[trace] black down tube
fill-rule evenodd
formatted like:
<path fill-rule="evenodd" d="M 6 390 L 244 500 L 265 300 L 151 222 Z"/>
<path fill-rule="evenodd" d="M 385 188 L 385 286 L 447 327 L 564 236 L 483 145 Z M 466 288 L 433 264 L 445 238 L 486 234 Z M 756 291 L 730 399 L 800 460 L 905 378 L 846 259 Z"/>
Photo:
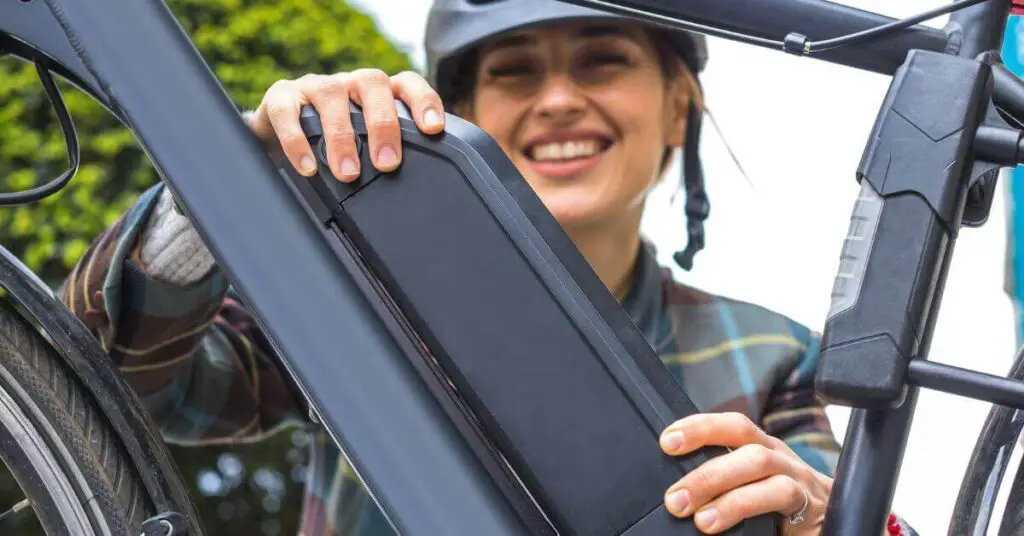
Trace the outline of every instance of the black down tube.
<path fill-rule="evenodd" d="M 346 271 L 342 269 L 322 235 L 246 127 L 229 98 L 163 2 L 128 0 L 46 0 L 83 63 L 103 87 L 115 88 L 111 98 L 217 258 L 320 412 L 320 416 L 398 532 L 413 535 L 461 534 L 522 535 L 522 525 L 451 422 L 441 410 Z"/>
<path fill-rule="evenodd" d="M 790 32 L 802 33 L 812 40 L 821 40 L 851 34 L 893 22 L 893 18 L 823 0 L 560 0 L 569 3 L 633 17 L 653 23 L 680 28 L 678 21 L 704 26 L 701 33 L 763 46 L 767 44 L 737 38 L 734 33 L 782 42 Z M 913 49 L 947 52 L 956 47 L 951 41 L 952 33 L 922 25 L 917 25 L 849 46 L 814 53 L 812 57 L 834 63 L 883 74 L 892 74 L 902 65 L 908 52 Z"/>
<path fill-rule="evenodd" d="M 963 221 L 969 183 L 977 169 L 971 154 L 975 133 L 989 106 L 994 81 L 991 67 L 973 59 L 983 52 L 998 49 L 1010 3 L 996 0 L 955 14 L 949 26 L 963 30 L 964 42 L 960 57 L 912 50 L 905 65 L 896 73 L 881 109 L 857 174 L 863 188 L 854 209 L 833 292 L 833 301 L 822 339 L 822 360 L 816 380 L 817 391 L 830 402 L 856 407 L 851 418 L 827 513 L 824 534 L 849 536 L 882 533 L 895 489 L 916 402 L 918 388 L 907 384 L 907 370 L 910 360 L 927 358 L 955 240 Z"/>

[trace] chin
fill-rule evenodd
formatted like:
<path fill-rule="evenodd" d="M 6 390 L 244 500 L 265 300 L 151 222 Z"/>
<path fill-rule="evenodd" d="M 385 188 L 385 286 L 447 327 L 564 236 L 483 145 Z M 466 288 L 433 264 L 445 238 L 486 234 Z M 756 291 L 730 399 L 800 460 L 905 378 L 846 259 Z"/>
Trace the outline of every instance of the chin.
<path fill-rule="evenodd" d="M 563 228 L 572 228 L 591 227 L 613 218 L 628 202 L 624 199 L 620 199 L 622 193 L 604 182 L 608 176 L 603 174 L 583 174 L 574 178 L 553 180 L 546 177 L 539 177 L 526 174 L 524 177 L 550 212 Z"/>
<path fill-rule="evenodd" d="M 575 228 L 594 225 L 607 217 L 606 212 L 594 204 L 582 203 L 578 197 L 559 198 L 559 196 L 541 198 L 544 204 L 563 228 Z"/>

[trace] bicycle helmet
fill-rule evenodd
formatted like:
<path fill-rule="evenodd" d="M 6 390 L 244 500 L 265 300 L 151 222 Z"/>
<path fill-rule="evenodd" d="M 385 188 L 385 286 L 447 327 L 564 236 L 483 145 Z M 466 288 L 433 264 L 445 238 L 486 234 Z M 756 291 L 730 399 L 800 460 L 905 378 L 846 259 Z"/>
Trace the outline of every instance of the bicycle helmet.
<path fill-rule="evenodd" d="M 434 0 L 428 14 L 425 36 L 425 46 L 427 65 L 427 78 L 449 108 L 453 105 L 458 88 L 459 68 L 465 54 L 486 40 L 500 34 L 541 24 L 582 19 L 626 20 L 643 24 L 648 23 L 620 15 L 554 0 Z M 676 253 L 673 258 L 684 270 L 690 270 L 696 253 L 704 247 L 703 224 L 709 214 L 709 204 L 704 186 L 703 173 L 698 151 L 702 112 L 695 104 L 689 111 L 688 125 L 683 154 L 683 182 L 686 192 L 686 208 L 688 232 L 688 242 L 685 249 Z M 662 36 L 676 50 L 695 79 L 704 68 L 708 58 L 706 39 L 700 34 L 651 25 L 652 30 Z"/>

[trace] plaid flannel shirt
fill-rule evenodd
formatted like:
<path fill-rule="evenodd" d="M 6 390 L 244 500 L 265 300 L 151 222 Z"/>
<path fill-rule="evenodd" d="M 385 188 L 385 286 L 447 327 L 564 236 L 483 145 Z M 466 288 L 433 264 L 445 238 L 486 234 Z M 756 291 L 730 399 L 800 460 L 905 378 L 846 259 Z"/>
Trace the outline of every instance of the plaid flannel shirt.
<path fill-rule="evenodd" d="M 303 403 L 252 317 L 230 290 L 228 280 L 215 268 L 199 282 L 188 286 L 169 285 L 148 276 L 138 258 L 139 236 L 163 185 L 149 189 L 128 212 L 94 241 L 59 290 L 60 298 L 92 331 L 138 393 L 169 443 L 200 444 L 253 441 L 291 425 L 309 426 L 314 432 L 300 534 L 304 536 L 375 536 L 393 532 L 328 436 L 309 422 Z M 824 474 L 833 474 L 840 447 L 833 435 L 823 407 L 813 394 L 813 379 L 820 340 L 805 326 L 758 306 L 713 295 L 679 284 L 657 262 L 647 247 L 639 258 L 634 285 L 623 305 L 700 410 L 710 412 L 741 411 L 772 435 L 786 441 L 805 462 Z"/>

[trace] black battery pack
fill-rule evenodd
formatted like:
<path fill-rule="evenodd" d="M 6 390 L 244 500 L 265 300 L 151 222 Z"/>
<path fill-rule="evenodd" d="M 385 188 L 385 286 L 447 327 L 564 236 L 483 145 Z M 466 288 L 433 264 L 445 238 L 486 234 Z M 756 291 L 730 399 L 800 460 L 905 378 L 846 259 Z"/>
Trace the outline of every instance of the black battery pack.
<path fill-rule="evenodd" d="M 468 122 L 448 114 L 445 132 L 431 137 L 419 131 L 403 103 L 397 101 L 403 140 L 403 163 L 394 173 L 378 173 L 371 164 L 361 110 L 352 104 L 352 121 L 357 133 L 363 175 L 352 184 L 335 180 L 326 164 L 320 120 L 313 107 L 304 106 L 300 121 L 320 161 L 320 173 L 313 177 L 300 176 L 282 156 L 279 166 L 331 239 L 345 243 L 338 254 L 352 256 L 345 263 L 371 275 L 378 288 L 374 299 L 388 302 L 381 310 L 399 317 L 421 349 L 408 357 L 432 362 L 422 367 L 424 381 L 443 384 L 446 394 L 458 399 L 476 430 L 493 448 L 478 452 L 501 462 L 555 534 L 598 536 L 679 536 L 699 533 L 690 519 L 676 519 L 663 505 L 664 492 L 673 482 L 725 449 L 707 448 L 681 458 L 663 454 L 657 442 L 661 431 L 673 421 L 698 411 L 640 332 L 495 141 Z M 728 535 L 775 535 L 776 515 L 766 515 L 743 523 Z"/>

